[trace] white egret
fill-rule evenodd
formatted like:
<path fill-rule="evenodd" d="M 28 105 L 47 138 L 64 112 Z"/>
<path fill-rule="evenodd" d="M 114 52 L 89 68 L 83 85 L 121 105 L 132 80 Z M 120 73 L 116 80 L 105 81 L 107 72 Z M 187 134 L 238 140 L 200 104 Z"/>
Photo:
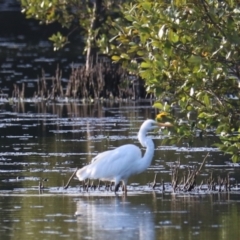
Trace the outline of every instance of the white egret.
<path fill-rule="evenodd" d="M 87 179 L 97 179 L 111 181 L 115 181 L 115 193 L 117 192 L 122 180 L 125 193 L 127 192 L 127 182 L 129 177 L 133 175 L 138 174 L 142 172 L 148 168 L 151 164 L 154 153 L 154 144 L 151 138 L 146 136 L 148 132 L 162 126 L 173 126 L 169 123 L 159 123 L 153 120 L 148 119 L 142 124 L 138 133 L 138 139 L 142 146 L 146 148 L 146 151 L 143 157 L 140 148 L 132 144 L 127 144 L 116 148 L 116 149 L 103 152 L 99 154 L 92 160 L 91 164 L 85 166 L 77 171 L 76 175 L 81 182 Z"/>

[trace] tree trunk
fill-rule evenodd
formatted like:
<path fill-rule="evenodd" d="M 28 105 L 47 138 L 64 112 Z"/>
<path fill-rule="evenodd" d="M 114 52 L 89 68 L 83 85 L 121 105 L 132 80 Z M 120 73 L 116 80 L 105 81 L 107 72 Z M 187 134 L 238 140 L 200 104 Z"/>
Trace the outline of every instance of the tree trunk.
<path fill-rule="evenodd" d="M 102 0 L 94 0 L 93 2 L 92 0 L 93 6 L 93 8 L 91 22 L 90 27 L 88 31 L 87 45 L 86 62 L 86 69 L 87 73 L 89 72 L 92 67 L 96 62 L 97 48 L 96 40 L 97 36 L 96 29 L 100 28 L 99 27 L 100 22 L 99 20 L 102 8 Z"/>

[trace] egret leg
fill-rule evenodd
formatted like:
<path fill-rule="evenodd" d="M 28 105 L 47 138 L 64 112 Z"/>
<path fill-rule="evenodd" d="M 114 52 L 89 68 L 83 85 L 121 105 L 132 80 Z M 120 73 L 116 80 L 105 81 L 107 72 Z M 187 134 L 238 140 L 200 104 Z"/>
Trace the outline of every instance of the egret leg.
<path fill-rule="evenodd" d="M 123 182 L 123 185 L 122 190 L 123 190 L 125 195 L 127 195 L 127 180 L 123 180 L 122 184 Z"/>
<path fill-rule="evenodd" d="M 85 180 L 83 180 L 82 183 L 82 187 L 83 191 L 85 191 L 86 183 L 85 185 Z"/>
<path fill-rule="evenodd" d="M 111 182 L 110 185 L 110 191 L 113 191 L 112 188 L 114 184 L 114 182 Z"/>
<path fill-rule="evenodd" d="M 88 192 L 89 184 L 89 180 L 88 178 L 86 185 L 84 186 L 86 191 Z"/>
<path fill-rule="evenodd" d="M 107 181 L 105 181 L 105 190 L 109 191 L 109 185 Z"/>
<path fill-rule="evenodd" d="M 101 180 L 99 178 L 98 187 L 97 186 L 98 190 L 100 190 L 101 184 Z"/>
<path fill-rule="evenodd" d="M 86 181 L 84 179 L 83 184 L 83 191 L 87 190 L 86 189 Z"/>
<path fill-rule="evenodd" d="M 165 191 L 165 186 L 163 178 L 162 181 L 162 190 Z"/>
<path fill-rule="evenodd" d="M 127 194 L 127 186 L 125 185 L 122 186 L 122 192 L 123 190 L 124 194 Z"/>
<path fill-rule="evenodd" d="M 115 190 L 114 188 L 115 195 L 119 189 L 120 185 L 120 181 L 119 183 L 115 184 Z"/>
<path fill-rule="evenodd" d="M 94 190 L 96 189 L 96 185 L 94 184 L 94 180 L 92 180 L 90 188 Z"/>

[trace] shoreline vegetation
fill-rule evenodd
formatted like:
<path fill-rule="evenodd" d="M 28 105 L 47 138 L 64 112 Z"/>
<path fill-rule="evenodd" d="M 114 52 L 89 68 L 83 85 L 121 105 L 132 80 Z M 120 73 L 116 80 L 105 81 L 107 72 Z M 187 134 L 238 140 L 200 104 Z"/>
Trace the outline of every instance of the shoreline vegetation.
<path fill-rule="evenodd" d="M 36 79 L 36 83 L 34 87 L 34 93 L 32 97 L 26 97 L 26 91 L 25 83 L 18 84 L 14 83 L 11 96 L 3 91 L 0 94 L 0 102 L 13 101 L 42 101 L 65 102 L 71 101 L 76 102 L 80 101 L 83 102 L 91 102 L 95 100 L 115 100 L 119 101 L 124 100 L 142 100 L 152 98 L 152 95 L 147 94 L 145 89 L 143 80 L 136 76 L 130 74 L 118 64 L 113 64 L 105 60 L 106 61 L 101 61 L 96 64 L 88 71 L 84 65 L 76 67 L 72 66 L 71 72 L 67 82 L 62 80 L 62 71 L 58 65 L 55 71 L 55 76 L 47 77 L 43 68 L 41 75 Z"/>

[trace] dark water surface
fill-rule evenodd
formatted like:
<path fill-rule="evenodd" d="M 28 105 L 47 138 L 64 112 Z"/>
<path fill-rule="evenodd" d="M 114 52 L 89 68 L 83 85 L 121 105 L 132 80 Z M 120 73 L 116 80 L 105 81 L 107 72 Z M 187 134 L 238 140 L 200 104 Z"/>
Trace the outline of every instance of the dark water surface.
<path fill-rule="evenodd" d="M 45 76 L 48 85 L 50 86 L 52 81 L 51 78 L 56 75 L 56 70 L 59 65 L 62 74 L 61 81 L 61 85 L 65 88 L 73 66 L 75 67 L 83 64 L 83 47 L 81 38 L 77 36 L 78 32 L 70 37 L 71 44 L 67 45 L 65 48 L 58 51 L 53 51 L 53 44 L 49 41 L 49 37 L 55 32 L 60 31 L 67 35 L 67 30 L 61 29 L 59 25 L 53 24 L 48 26 L 40 25 L 38 21 L 31 19 L 26 19 L 24 15 L 20 12 L 20 8 L 16 8 L 14 12 L 13 10 L 8 11 L 5 7 L 8 3 L 4 4 L 0 1 L 0 92 L 12 97 L 13 87 L 15 83 L 21 90 L 24 83 L 25 85 L 25 97 L 29 98 L 33 97 L 35 92 L 37 92 L 37 88 L 38 79 Z M 12 0 L 12 5 L 18 0 Z"/>
<path fill-rule="evenodd" d="M 240 238 L 239 221 L 240 203 L 239 186 L 235 183 L 240 181 L 239 164 L 232 164 L 229 158 L 210 145 L 215 140 L 210 136 L 202 141 L 198 141 L 190 148 L 183 144 L 175 146 L 163 146 L 160 133 L 152 133 L 156 147 L 155 154 L 151 167 L 141 174 L 129 179 L 129 191 L 128 196 L 123 196 L 121 192 L 116 197 L 113 192 L 104 190 L 104 186 L 99 190 L 86 192 L 82 190 L 78 181 L 74 178 L 67 190 L 62 187 L 67 181 L 76 167 L 80 167 L 88 163 L 99 152 L 128 143 L 133 143 L 139 146 L 136 136 L 140 125 L 147 118 L 154 118 L 156 114 L 155 110 L 150 107 L 151 103 L 143 102 L 115 103 L 104 103 L 81 104 L 75 103 L 58 104 L 50 103 L 1 103 L 0 108 L 0 212 L 0 232 L 1 240 L 12 239 L 182 239 L 236 239 Z M 198 187 L 202 179 L 206 180 L 211 173 L 216 177 L 225 178 L 229 172 L 231 181 L 234 186 L 230 192 L 210 192 L 206 190 L 200 190 L 189 193 L 173 193 L 170 186 L 172 165 L 180 159 L 180 171 L 186 172 L 188 167 L 199 167 L 207 152 L 210 152 L 206 165 L 197 181 Z M 158 183 L 164 178 L 166 190 L 162 192 L 162 186 L 158 184 L 155 191 L 147 184 L 153 180 L 156 171 L 158 175 Z M 39 182 L 43 180 L 44 189 L 39 191 Z"/>

